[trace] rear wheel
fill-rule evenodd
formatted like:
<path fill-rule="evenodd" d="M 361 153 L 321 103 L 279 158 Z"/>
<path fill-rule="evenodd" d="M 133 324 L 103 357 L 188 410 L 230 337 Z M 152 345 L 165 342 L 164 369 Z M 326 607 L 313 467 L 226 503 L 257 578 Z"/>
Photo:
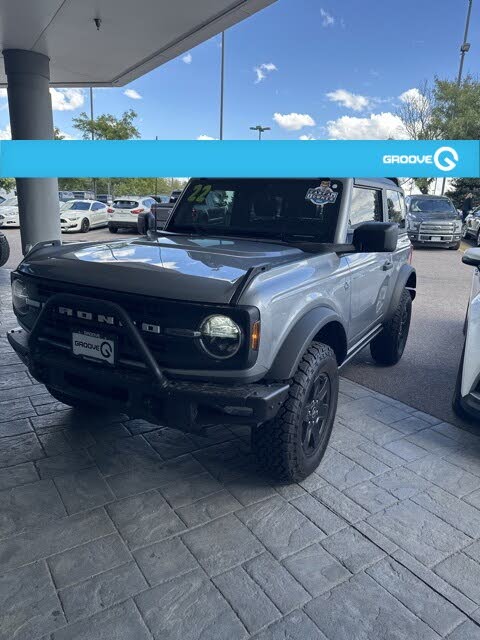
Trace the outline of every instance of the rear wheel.
<path fill-rule="evenodd" d="M 108 225 L 108 230 L 109 228 L 110 233 L 114 234 L 118 232 L 118 227 L 110 225 Z"/>
<path fill-rule="evenodd" d="M 277 480 L 285 482 L 299 482 L 315 471 L 324 455 L 331 433 L 335 417 L 338 398 L 339 376 L 335 354 L 329 346 L 318 342 L 313 342 L 303 356 L 292 380 L 288 395 L 276 418 L 252 430 L 252 446 L 262 467 Z"/>
<path fill-rule="evenodd" d="M 376 362 L 383 365 L 394 365 L 401 359 L 407 342 L 411 319 L 412 307 L 412 300 L 408 291 L 404 289 L 401 296 L 400 301 L 391 319 L 384 324 L 382 331 L 379 335 L 374 338 L 370 344 L 371 355 Z"/>
<path fill-rule="evenodd" d="M 84 233 L 88 232 L 90 228 L 90 223 L 88 219 L 86 218 L 84 218 L 81 223 L 81 232 Z"/>
<path fill-rule="evenodd" d="M 6 237 L 3 233 L 0 233 L 0 268 L 8 261 L 10 254 L 10 247 L 8 241 Z"/>

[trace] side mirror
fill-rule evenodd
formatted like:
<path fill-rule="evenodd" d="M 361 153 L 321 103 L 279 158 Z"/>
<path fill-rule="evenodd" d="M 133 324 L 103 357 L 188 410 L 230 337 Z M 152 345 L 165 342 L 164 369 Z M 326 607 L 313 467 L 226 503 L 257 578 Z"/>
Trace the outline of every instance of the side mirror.
<path fill-rule="evenodd" d="M 480 248 L 471 248 L 466 250 L 462 258 L 462 262 L 467 265 L 475 267 L 480 268 Z"/>
<path fill-rule="evenodd" d="M 396 250 L 397 246 L 399 232 L 398 225 L 394 223 L 378 222 L 367 222 L 358 226 L 354 231 L 352 243 L 355 247 L 356 251 L 362 253 L 387 252 L 392 252 Z"/>

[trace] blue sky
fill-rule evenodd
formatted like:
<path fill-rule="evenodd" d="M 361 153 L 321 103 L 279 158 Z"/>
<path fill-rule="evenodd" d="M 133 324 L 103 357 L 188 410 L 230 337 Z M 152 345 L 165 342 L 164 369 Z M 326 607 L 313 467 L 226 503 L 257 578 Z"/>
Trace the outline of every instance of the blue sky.
<path fill-rule="evenodd" d="M 455 78 L 458 68 L 460 43 L 463 37 L 467 0 L 405 0 L 401 2 L 370 0 L 279 0 L 275 4 L 226 32 L 226 65 L 224 138 L 243 139 L 255 136 L 248 128 L 259 123 L 273 128 L 265 136 L 271 139 L 297 139 L 301 136 L 320 138 L 380 138 L 402 136 L 394 115 L 402 94 L 436 75 L 445 78 Z M 120 114 L 128 108 L 136 109 L 141 138 L 194 139 L 200 136 L 218 137 L 219 105 L 220 41 L 219 36 L 120 89 L 95 89 L 95 112 Z M 72 117 L 89 108 L 87 91 L 56 91 L 53 99 L 55 124 L 67 134 L 78 136 L 71 124 Z M 474 3 L 469 41 L 473 46 L 466 59 L 465 72 L 480 76 L 480 3 Z M 6 131 L 8 116 L 4 96 L 0 101 L 0 130 Z M 136 99 L 124 94 L 126 90 L 141 97 Z"/>

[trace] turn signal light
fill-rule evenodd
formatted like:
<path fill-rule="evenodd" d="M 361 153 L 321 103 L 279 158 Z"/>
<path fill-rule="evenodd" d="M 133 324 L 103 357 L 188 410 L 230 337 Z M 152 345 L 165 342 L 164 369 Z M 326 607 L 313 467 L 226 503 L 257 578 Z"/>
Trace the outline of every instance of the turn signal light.
<path fill-rule="evenodd" d="M 257 351 L 258 351 L 259 347 L 260 339 L 260 327 L 261 329 L 260 321 L 256 321 L 253 326 L 250 341 L 250 346 L 252 350 Z"/>

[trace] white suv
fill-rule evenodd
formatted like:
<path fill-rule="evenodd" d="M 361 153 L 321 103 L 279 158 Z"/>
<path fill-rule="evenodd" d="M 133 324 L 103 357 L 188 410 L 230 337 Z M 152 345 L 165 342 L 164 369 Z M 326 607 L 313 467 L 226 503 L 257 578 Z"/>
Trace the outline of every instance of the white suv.
<path fill-rule="evenodd" d="M 137 229 L 138 214 L 150 211 L 152 206 L 156 201 L 151 197 L 123 196 L 123 197 L 115 199 L 112 207 L 113 212 L 108 214 L 108 228 L 111 233 L 116 233 L 119 228 Z"/>
<path fill-rule="evenodd" d="M 465 341 L 461 359 L 453 401 L 453 408 L 460 417 L 478 421 L 480 417 L 480 269 L 480 248 L 472 248 L 465 251 L 462 261 L 469 266 L 476 267 L 473 276 L 472 287 L 464 330 L 465 336 Z"/>

